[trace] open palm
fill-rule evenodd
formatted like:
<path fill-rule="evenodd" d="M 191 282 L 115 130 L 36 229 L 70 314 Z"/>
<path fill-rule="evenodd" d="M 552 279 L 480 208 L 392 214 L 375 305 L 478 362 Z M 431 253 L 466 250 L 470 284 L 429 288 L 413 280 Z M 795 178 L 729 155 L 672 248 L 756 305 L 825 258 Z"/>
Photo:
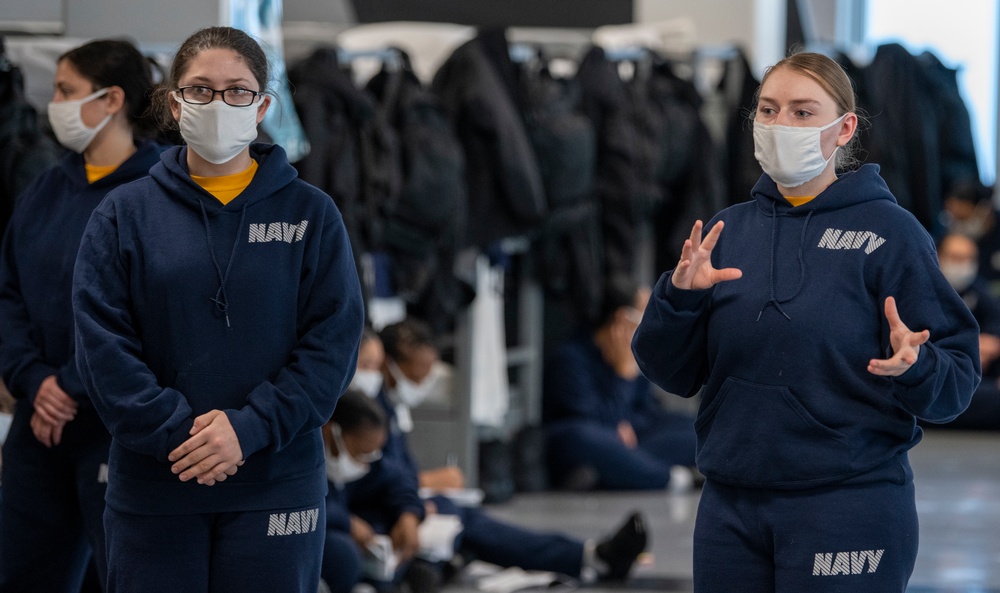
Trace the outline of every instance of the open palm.
<path fill-rule="evenodd" d="M 702 221 L 698 220 L 694 224 L 689 238 L 685 240 L 679 262 L 671 278 L 673 285 L 677 288 L 688 290 L 700 290 L 709 288 L 720 282 L 738 279 L 742 277 L 742 271 L 736 268 L 715 269 L 711 262 L 711 254 L 716 244 L 724 226 L 723 221 L 718 221 L 702 239 Z"/>

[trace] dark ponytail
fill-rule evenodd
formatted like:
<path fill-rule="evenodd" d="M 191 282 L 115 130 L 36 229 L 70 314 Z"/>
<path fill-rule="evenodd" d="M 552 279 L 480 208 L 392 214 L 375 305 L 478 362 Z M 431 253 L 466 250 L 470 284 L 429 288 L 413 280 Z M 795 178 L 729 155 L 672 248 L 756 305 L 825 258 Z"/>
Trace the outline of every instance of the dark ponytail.
<path fill-rule="evenodd" d="M 130 42 L 125 40 L 103 39 L 93 41 L 71 50 L 60 56 L 58 61 L 67 60 L 80 75 L 92 82 L 96 90 L 112 86 L 123 88 L 128 119 L 136 136 L 153 137 L 157 131 L 156 121 L 151 112 L 151 101 L 154 84 L 149 60 Z"/>

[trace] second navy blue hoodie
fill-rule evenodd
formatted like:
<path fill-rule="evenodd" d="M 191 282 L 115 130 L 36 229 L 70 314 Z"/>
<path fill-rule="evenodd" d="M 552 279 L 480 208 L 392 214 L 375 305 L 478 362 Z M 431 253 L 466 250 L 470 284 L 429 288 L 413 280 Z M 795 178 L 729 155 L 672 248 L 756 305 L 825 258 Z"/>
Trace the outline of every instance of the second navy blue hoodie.
<path fill-rule="evenodd" d="M 320 429 L 353 376 L 364 315 L 360 286 L 342 219 L 330 197 L 299 179 L 279 146 L 253 144 L 250 150 L 259 167 L 250 185 L 230 203 L 223 205 L 189 178 L 184 147 L 168 149 L 146 178 L 114 190 L 94 213 L 84 235 L 74 275 L 78 367 L 85 386 L 112 437 L 108 504 L 119 511 L 138 514 L 175 514 L 265 510 L 313 504 L 326 494 L 326 481 Z M 235 475 L 211 487 L 178 480 L 166 456 L 188 438 L 194 418 L 213 409 L 224 410 L 234 428 L 246 462 Z"/>
<path fill-rule="evenodd" d="M 660 277 L 632 343 L 642 373 L 666 391 L 684 396 L 703 393 L 697 420 L 699 469 L 712 480 L 739 486 L 770 488 L 805 488 L 827 484 L 887 479 L 903 483 L 912 476 L 906 453 L 922 436 L 914 417 L 937 422 L 952 420 L 966 408 L 980 378 L 977 324 L 968 309 L 938 270 L 934 243 L 912 215 L 898 206 L 873 164 L 844 175 L 808 204 L 793 208 L 779 193 L 774 182 L 765 174 L 753 189 L 754 200 L 722 211 L 704 227 L 709 230 L 719 219 L 726 223 L 711 258 L 715 268 L 739 267 L 744 276 L 705 290 L 676 290 L 669 271 Z M 867 372 L 868 361 L 892 356 L 884 307 L 887 296 L 894 296 L 901 320 L 913 331 L 929 330 L 930 340 L 921 346 L 917 362 L 899 377 L 881 377 Z"/>
<path fill-rule="evenodd" d="M 83 155 L 67 152 L 56 166 L 41 175 L 19 195 L 13 217 L 5 235 L 0 277 L 0 368 L 4 380 L 14 397 L 34 400 L 42 381 L 55 374 L 59 386 L 82 406 L 86 413 L 92 413 L 77 372 L 74 356 L 73 315 L 71 303 L 72 273 L 82 234 L 92 213 L 108 192 L 120 185 L 146 176 L 151 166 L 158 162 L 162 148 L 153 142 L 139 142 L 135 153 L 110 174 L 92 183 L 88 183 Z"/>

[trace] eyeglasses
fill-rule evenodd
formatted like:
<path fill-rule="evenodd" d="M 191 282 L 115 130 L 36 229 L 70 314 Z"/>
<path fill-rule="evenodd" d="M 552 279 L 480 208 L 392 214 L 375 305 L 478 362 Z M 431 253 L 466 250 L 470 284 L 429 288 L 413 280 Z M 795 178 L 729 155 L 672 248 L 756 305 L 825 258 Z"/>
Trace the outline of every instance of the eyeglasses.
<path fill-rule="evenodd" d="M 214 98 L 216 94 L 221 94 L 224 102 L 230 106 L 243 107 L 252 105 L 258 96 L 264 93 L 238 87 L 234 87 L 221 90 L 217 90 L 201 85 L 179 87 L 177 91 L 184 102 L 191 104 L 202 105 L 210 103 Z"/>

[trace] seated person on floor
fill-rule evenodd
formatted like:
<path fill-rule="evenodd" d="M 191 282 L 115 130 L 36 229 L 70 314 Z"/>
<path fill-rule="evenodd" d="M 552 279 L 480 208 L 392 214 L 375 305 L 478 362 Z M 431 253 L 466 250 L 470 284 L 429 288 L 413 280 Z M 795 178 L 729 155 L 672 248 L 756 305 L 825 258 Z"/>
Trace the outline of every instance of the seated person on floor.
<path fill-rule="evenodd" d="M 435 495 L 425 501 L 426 514 L 456 515 L 462 524 L 455 542 L 453 567 L 475 559 L 504 567 L 518 567 L 525 570 L 550 571 L 587 581 L 597 578 L 605 580 L 625 580 L 636 558 L 646 549 L 648 541 L 644 520 L 640 513 L 632 513 L 613 535 L 598 542 L 592 540 L 582 541 L 557 533 L 544 533 L 529 530 L 494 519 L 481 508 L 456 505 L 450 498 Z M 357 389 L 376 402 L 384 417 L 382 459 L 371 467 L 384 463 L 407 468 L 408 479 L 403 482 L 416 493 L 417 467 L 409 450 L 405 432 L 401 431 L 386 389 L 392 378 L 390 368 L 403 369 L 409 373 L 414 366 L 425 368 L 424 375 L 407 375 L 407 380 L 419 385 L 430 375 L 433 364 L 413 365 L 413 355 L 425 363 L 438 357 L 432 333 L 422 322 L 410 319 L 385 328 L 383 332 L 387 339 L 384 350 L 379 336 L 370 330 L 363 333 L 359 354 L 358 370 L 351 391 Z M 364 371 L 379 367 L 385 369 L 385 383 L 379 383 Z M 443 564 L 434 564 L 435 579 L 441 581 L 445 568 Z M 387 353 L 395 355 L 394 361 L 382 362 Z"/>
<path fill-rule="evenodd" d="M 986 430 L 1000 430 L 1000 348 L 1000 301 L 991 295 L 985 280 L 978 273 L 980 260 L 976 243 L 970 238 L 961 234 L 951 233 L 944 236 L 938 244 L 938 255 L 940 267 L 944 276 L 969 307 L 980 327 L 980 356 L 982 368 L 982 381 L 977 389 L 967 410 L 944 427 Z"/>
<path fill-rule="evenodd" d="M 580 331 L 562 344 L 546 362 L 544 371 L 543 416 L 549 472 L 555 485 L 570 489 L 654 489 L 689 490 L 693 483 L 696 439 L 692 416 L 666 410 L 657 398 L 650 383 L 641 375 L 631 349 L 631 341 L 649 298 L 649 291 L 630 281 L 608 282 L 597 327 Z"/>
<path fill-rule="evenodd" d="M 979 276 L 985 283 L 994 298 L 1000 298 L 1000 225 L 998 225 L 998 215 L 992 199 L 993 187 L 982 185 L 979 181 L 957 183 L 946 195 L 943 203 L 942 220 L 948 233 L 965 235 L 976 242 L 979 255 Z"/>
<path fill-rule="evenodd" d="M 419 464 L 411 455 L 405 437 L 399 437 L 412 431 L 413 423 L 410 412 L 440 390 L 445 371 L 430 327 L 421 320 L 411 318 L 386 326 L 381 332 L 379 343 L 382 350 L 382 361 L 383 391 L 381 400 L 393 424 L 393 435 L 390 439 L 396 452 L 417 472 L 420 487 L 435 490 L 460 489 L 465 487 L 465 477 L 459 467 L 450 465 L 418 470 Z"/>
<path fill-rule="evenodd" d="M 381 450 L 386 438 L 386 417 L 380 407 L 360 391 L 349 389 L 340 399 L 329 422 L 323 428 L 328 485 L 326 500 L 326 534 L 321 575 L 331 593 L 348 593 L 364 577 L 363 560 L 366 550 L 375 546 L 377 534 L 389 535 L 398 569 L 388 568 L 391 573 L 373 581 L 382 586 L 400 581 L 408 564 L 418 549 L 418 526 L 424 516 L 424 505 L 404 467 L 382 458 Z"/>

